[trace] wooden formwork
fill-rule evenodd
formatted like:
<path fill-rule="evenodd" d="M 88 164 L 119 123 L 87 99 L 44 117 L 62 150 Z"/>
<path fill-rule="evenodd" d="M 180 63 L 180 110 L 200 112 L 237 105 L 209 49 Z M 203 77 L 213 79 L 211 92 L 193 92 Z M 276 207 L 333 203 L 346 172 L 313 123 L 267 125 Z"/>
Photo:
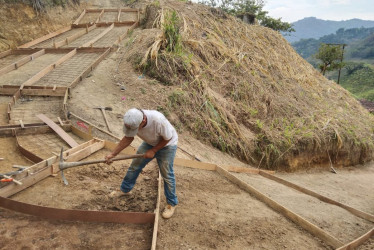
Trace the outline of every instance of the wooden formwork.
<path fill-rule="evenodd" d="M 50 115 L 55 118 L 55 121 L 59 122 L 61 119 L 61 117 L 66 118 L 67 106 L 67 100 L 69 92 L 68 88 L 56 87 L 52 87 L 29 86 L 18 90 L 12 97 L 9 103 L 8 102 L 7 113 L 8 123 L 13 124 L 19 124 L 23 126 L 26 124 L 30 124 L 35 123 L 40 120 L 35 116 L 40 113 L 45 113 Z M 11 90 L 14 88 L 10 88 Z"/>
<path fill-rule="evenodd" d="M 367 233 L 345 245 L 334 237 L 297 214 L 282 206 L 266 195 L 260 192 L 253 187 L 228 172 L 233 171 L 243 173 L 259 174 L 270 179 L 298 189 L 299 190 L 304 190 L 304 193 L 309 193 L 305 188 L 301 188 L 294 184 L 290 185 L 289 182 L 284 182 L 278 177 L 274 178 L 270 177 L 271 171 L 264 171 L 257 169 L 246 168 L 231 166 L 222 167 L 215 164 L 200 162 L 192 160 L 176 158 L 174 165 L 205 170 L 216 171 L 221 175 L 228 179 L 266 204 L 312 234 L 318 237 L 331 246 L 341 249 L 351 249 L 362 244 L 374 234 L 374 228 Z M 14 183 L 0 189 L 0 196 L 7 197 L 22 190 L 51 175 L 56 173 L 60 170 L 56 164 L 58 160 L 58 156 L 53 156 L 32 166 L 25 171 L 18 175 L 14 176 L 18 180 L 23 182 L 25 186 L 19 186 Z M 115 143 L 93 139 L 91 135 L 83 132 L 74 127 L 65 125 L 65 129 L 71 129 L 71 132 L 89 141 L 76 147 L 64 152 L 63 156 L 68 161 L 77 161 L 105 147 L 111 150 L 117 145 Z M 160 192 L 161 178 L 159 177 L 158 199 L 155 212 L 146 223 L 154 223 L 154 229 L 152 239 L 152 249 L 156 248 L 159 212 Z M 54 208 L 48 208 L 48 212 L 54 211 L 57 216 L 52 216 L 49 212 L 47 218 L 57 219 L 79 220 L 74 211 L 70 211 L 71 216 L 60 216 L 59 213 L 66 213 Z M 2 198 L 0 205 L 5 203 L 14 204 L 9 206 L 16 211 L 27 213 L 39 216 L 44 216 L 39 213 L 31 213 L 24 209 L 18 209 L 11 200 Z M 13 128 L 11 132 L 7 131 L 8 134 L 29 133 L 26 129 L 22 129 L 18 127 L 18 129 Z M 122 214 L 124 223 L 136 223 L 140 222 L 129 221 L 127 216 Z M 131 154 L 135 153 L 135 148 L 126 148 L 126 153 Z M 92 221 L 92 217 L 87 214 L 82 214 L 83 218 L 87 218 L 87 221 Z M 343 207 L 352 213 L 352 209 L 347 209 L 346 204 L 340 207 Z M 119 222 L 108 218 L 104 221 Z M 6 131 L 0 128 L 0 136 Z M 26 207 L 25 205 L 18 203 L 18 207 Z M 366 219 L 372 220 L 373 216 L 369 215 Z M 30 128 L 34 134 L 37 128 Z M 337 205 L 342 204 L 334 201 L 333 204 Z M 44 209 L 39 208 L 38 211 L 44 211 Z M 27 154 L 32 154 L 32 152 L 27 152 Z"/>
<path fill-rule="evenodd" d="M 126 223 L 144 224 L 145 223 L 155 223 L 156 213 L 131 212 L 97 211 L 90 211 L 66 209 L 61 209 L 50 207 L 37 206 L 16 201 L 6 198 L 25 189 L 52 175 L 56 175 L 60 170 L 58 166 L 59 159 L 58 155 L 53 156 L 46 159 L 42 159 L 18 144 L 19 149 L 28 158 L 37 163 L 26 168 L 21 172 L 15 173 L 12 177 L 23 184 L 18 186 L 15 182 L 7 184 L 0 189 L 0 206 L 9 209 L 19 212 L 51 219 L 80 221 L 101 222 Z M 87 157 L 100 150 L 106 148 L 111 150 L 115 147 L 114 143 L 93 138 L 92 136 L 76 129 L 69 124 L 65 124 L 62 128 L 67 131 L 69 131 L 78 136 L 83 134 L 89 140 L 77 146 L 63 152 L 63 157 L 65 162 L 78 161 Z M 0 128 L 0 136 L 7 135 L 12 135 L 18 137 L 34 134 L 42 134 L 51 132 L 47 126 L 35 126 L 23 128 L 13 126 L 13 128 Z M 135 154 L 134 149 L 130 148 L 123 151 L 129 154 Z M 158 211 L 160 200 L 160 195 L 158 195 L 155 211 Z M 159 181 L 158 189 L 161 190 L 161 181 Z"/>
<path fill-rule="evenodd" d="M 183 159 L 175 159 L 175 165 L 218 172 L 221 175 L 269 206 L 270 207 L 295 223 L 313 235 L 319 238 L 334 248 L 345 249 L 353 249 L 353 247 L 357 247 L 362 244 L 374 234 L 374 229 L 372 229 L 367 233 L 354 240 L 350 243 L 343 246 L 343 243 L 328 233 L 324 230 L 305 219 L 301 216 L 281 205 L 273 199 L 257 190 L 257 189 L 241 180 L 229 172 L 229 171 L 249 173 L 262 175 L 264 177 L 295 189 L 306 194 L 317 198 L 322 201 L 341 207 L 354 215 L 372 222 L 374 221 L 374 215 L 369 214 L 321 195 L 275 176 L 273 176 L 270 172 L 257 169 L 246 169 L 230 166 L 219 166 L 215 164 L 206 163 Z"/>
<path fill-rule="evenodd" d="M 45 50 L 41 49 L 36 51 L 29 50 L 23 51 L 25 50 L 10 50 L 9 53 L 3 54 L 3 56 L 0 56 L 0 75 L 2 75 L 11 71 L 17 69 L 21 66 L 31 61 L 44 54 L 45 54 Z"/>
<path fill-rule="evenodd" d="M 47 40 L 49 39 L 57 36 L 72 29 L 72 26 L 66 26 L 68 27 L 64 27 L 57 31 L 46 35 L 32 41 L 28 43 L 22 45 L 17 48 L 28 48 L 34 45 Z"/>
<path fill-rule="evenodd" d="M 103 60 L 110 51 L 110 49 L 103 48 L 95 49 L 88 48 L 86 49 L 83 48 L 79 49 L 54 49 L 54 51 L 60 50 L 66 53 L 69 52 L 57 61 L 49 65 L 30 78 L 26 81 L 21 84 L 21 90 L 26 86 L 48 86 L 69 87 L 73 87 L 89 73 L 93 68 L 97 66 L 99 62 Z"/>
<path fill-rule="evenodd" d="M 31 59 L 33 60 L 22 61 L 25 62 L 18 66 L 17 61 L 10 62 L 5 68 L 8 69 L 0 77 L 0 85 L 10 85 L 21 86 L 23 83 L 31 78 L 47 67 L 55 64 L 59 59 L 63 57 L 66 52 L 60 51 L 51 51 L 48 49 L 43 50 L 27 49 L 17 50 L 14 52 L 20 52 L 36 54 L 36 51 L 40 51 L 40 55 Z M 17 65 L 17 69 L 15 69 L 14 65 Z"/>
<path fill-rule="evenodd" d="M 139 22 L 140 9 L 122 8 L 118 8 L 120 9 L 85 9 L 78 18 L 73 24 L 75 25 L 91 23 L 104 23 L 125 22 L 131 21 L 134 22 Z"/>

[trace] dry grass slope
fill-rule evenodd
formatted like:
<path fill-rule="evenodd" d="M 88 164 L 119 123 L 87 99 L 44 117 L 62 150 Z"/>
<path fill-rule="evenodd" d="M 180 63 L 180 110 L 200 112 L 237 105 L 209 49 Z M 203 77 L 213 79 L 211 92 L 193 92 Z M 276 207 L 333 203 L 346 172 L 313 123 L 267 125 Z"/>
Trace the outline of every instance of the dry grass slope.
<path fill-rule="evenodd" d="M 345 166 L 367 162 L 373 158 L 373 117 L 344 89 L 325 78 L 295 52 L 287 42 L 279 33 L 264 27 L 248 25 L 215 9 L 211 9 L 201 5 L 181 2 L 167 1 L 160 6 L 159 2 L 148 5 L 143 30 L 136 34 L 137 42 L 130 43 L 128 58 L 148 75 L 171 87 L 162 109 L 167 113 L 177 114 L 177 118 L 173 117 L 175 123 L 191 131 L 199 138 L 241 159 L 263 168 L 292 170 L 319 165 L 326 166 L 330 164 Z"/>

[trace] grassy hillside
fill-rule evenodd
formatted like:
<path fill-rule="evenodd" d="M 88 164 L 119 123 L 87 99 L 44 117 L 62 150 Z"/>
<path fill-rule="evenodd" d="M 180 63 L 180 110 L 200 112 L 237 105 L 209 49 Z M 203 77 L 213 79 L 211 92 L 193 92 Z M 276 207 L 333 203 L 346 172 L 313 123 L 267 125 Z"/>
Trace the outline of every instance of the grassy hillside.
<path fill-rule="evenodd" d="M 330 163 L 330 157 L 334 164 L 343 166 L 365 162 L 372 159 L 374 119 L 346 90 L 325 78 L 300 56 L 279 33 L 264 27 L 248 25 L 218 10 L 200 5 L 189 3 L 166 1 L 167 7 L 155 3 L 148 7 L 145 29 L 134 33 L 127 43 L 129 50 L 127 60 L 132 62 L 134 66 L 170 89 L 160 100 L 159 110 L 163 111 L 179 129 L 186 129 L 199 139 L 210 143 L 216 147 L 256 166 L 273 169 L 280 168 L 291 170 Z"/>

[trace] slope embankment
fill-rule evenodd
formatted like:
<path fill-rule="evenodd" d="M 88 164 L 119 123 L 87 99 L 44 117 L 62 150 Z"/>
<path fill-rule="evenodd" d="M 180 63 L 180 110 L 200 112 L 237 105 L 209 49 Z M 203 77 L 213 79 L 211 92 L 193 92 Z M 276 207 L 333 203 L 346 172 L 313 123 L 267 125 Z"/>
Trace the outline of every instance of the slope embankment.
<path fill-rule="evenodd" d="M 149 76 L 170 87 L 172 91 L 165 93 L 164 102 L 159 108 L 171 114 L 175 114 L 173 122 L 190 131 L 198 138 L 249 163 L 264 168 L 293 170 L 318 166 L 348 166 L 370 161 L 373 156 L 373 117 L 345 90 L 338 85 L 324 77 L 294 51 L 290 45 L 279 33 L 267 28 L 247 24 L 216 9 L 196 4 L 167 1 L 162 4 L 152 4 L 147 7 L 144 29 L 134 34 L 130 45 L 127 59 Z"/>
<path fill-rule="evenodd" d="M 25 43 L 57 30 L 63 27 L 70 25 L 75 18 L 81 13 L 82 7 L 74 5 L 68 5 L 65 7 L 57 6 L 49 9 L 44 13 L 38 13 L 29 5 L 22 3 L 1 3 L 0 10 L 0 52 L 6 50 L 15 48 Z"/>

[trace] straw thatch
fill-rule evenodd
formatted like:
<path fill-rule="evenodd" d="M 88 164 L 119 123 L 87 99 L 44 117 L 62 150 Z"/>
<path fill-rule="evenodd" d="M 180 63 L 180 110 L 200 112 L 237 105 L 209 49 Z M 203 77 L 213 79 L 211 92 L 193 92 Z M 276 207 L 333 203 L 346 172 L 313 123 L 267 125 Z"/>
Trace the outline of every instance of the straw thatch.
<path fill-rule="evenodd" d="M 245 161 L 264 168 L 293 170 L 302 167 L 331 164 L 342 166 L 367 162 L 373 158 L 373 118 L 349 93 L 334 82 L 328 80 L 297 54 L 284 38 L 279 33 L 264 27 L 245 24 L 240 20 L 203 5 L 179 2 L 166 2 L 161 6 L 149 5 L 147 9 L 147 18 L 144 27 L 153 29 L 142 30 L 138 36 L 143 36 L 141 42 L 133 43 L 129 54 L 135 65 L 164 84 L 172 86 L 173 90 L 168 95 L 167 111 L 178 115 L 177 121 L 200 139 L 210 143 L 221 150 L 236 156 Z M 168 50 L 166 26 L 173 11 L 179 15 L 179 21 L 173 23 L 178 26 L 181 39 L 181 49 L 173 51 Z"/>

